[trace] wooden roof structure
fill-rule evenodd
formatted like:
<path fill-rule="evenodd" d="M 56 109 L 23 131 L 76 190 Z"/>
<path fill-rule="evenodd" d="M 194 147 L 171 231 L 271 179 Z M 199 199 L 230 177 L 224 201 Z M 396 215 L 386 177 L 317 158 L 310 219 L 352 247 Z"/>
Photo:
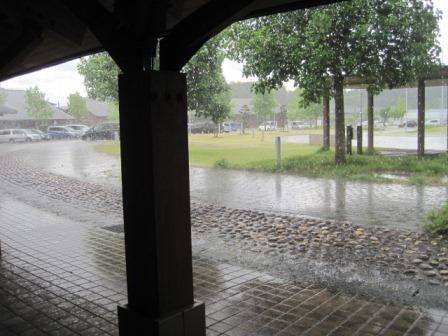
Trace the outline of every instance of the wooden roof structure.
<path fill-rule="evenodd" d="M 339 0 L 240 0 L 236 1 L 220 0 L 88 0 L 2 0 L 0 8 L 0 81 L 22 74 L 103 50 L 107 50 L 123 71 L 139 69 L 145 62 L 139 53 L 144 54 L 148 48 L 154 48 L 154 41 L 160 41 L 160 52 L 164 54 L 162 67 L 166 70 L 178 71 L 208 39 L 235 21 L 275 13 L 336 2 Z"/>
<path fill-rule="evenodd" d="M 442 66 L 439 70 L 424 77 L 426 87 L 443 86 L 448 85 L 448 66 Z M 350 77 L 345 79 L 344 88 L 355 89 L 367 89 L 368 84 L 360 78 L 356 77 Z M 418 86 L 417 82 L 413 83 L 410 83 L 402 88 L 408 87 L 409 88 Z"/>

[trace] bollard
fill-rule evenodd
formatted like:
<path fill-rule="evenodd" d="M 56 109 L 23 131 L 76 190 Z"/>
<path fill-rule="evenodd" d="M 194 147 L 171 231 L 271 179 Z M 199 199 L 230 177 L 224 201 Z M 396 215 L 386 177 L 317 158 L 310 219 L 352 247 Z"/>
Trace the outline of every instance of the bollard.
<path fill-rule="evenodd" d="M 363 131 L 362 126 L 357 126 L 357 154 L 362 155 L 363 149 L 362 151 L 363 135 Z"/>
<path fill-rule="evenodd" d="M 348 155 L 352 155 L 352 149 L 353 131 L 353 127 L 351 126 L 347 126 L 346 129 L 346 137 L 347 139 L 346 143 L 347 149 L 347 153 Z"/>
<path fill-rule="evenodd" d="M 277 169 L 280 169 L 281 165 L 281 137 L 279 136 L 278 135 L 275 139 L 275 143 L 276 159 L 276 163 Z"/>

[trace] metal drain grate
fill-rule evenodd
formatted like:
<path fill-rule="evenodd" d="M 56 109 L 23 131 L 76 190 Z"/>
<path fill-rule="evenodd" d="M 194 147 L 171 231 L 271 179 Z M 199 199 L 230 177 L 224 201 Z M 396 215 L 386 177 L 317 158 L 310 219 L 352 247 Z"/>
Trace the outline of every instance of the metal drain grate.
<path fill-rule="evenodd" d="M 122 225 L 113 225 L 115 226 L 109 226 L 103 227 L 101 228 L 115 233 L 124 233 L 124 226 Z"/>

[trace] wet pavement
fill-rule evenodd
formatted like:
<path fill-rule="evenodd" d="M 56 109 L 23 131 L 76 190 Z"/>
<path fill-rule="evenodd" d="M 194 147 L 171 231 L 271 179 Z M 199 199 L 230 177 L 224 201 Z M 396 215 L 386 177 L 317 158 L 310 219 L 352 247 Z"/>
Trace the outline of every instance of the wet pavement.
<path fill-rule="evenodd" d="M 361 225 L 419 230 L 423 218 L 428 211 L 445 203 L 448 198 L 448 186 L 415 186 L 400 184 L 382 184 L 355 182 L 339 180 L 308 178 L 300 176 L 229 170 L 222 170 L 190 167 L 190 186 L 192 199 L 231 207 L 297 214 L 333 220 L 348 221 Z M 24 145 L 13 148 L 15 157 L 25 161 L 28 165 L 37 167 L 53 173 L 103 185 L 120 191 L 120 163 L 118 157 L 96 152 L 90 143 L 78 141 L 62 141 L 58 142 Z"/>
<path fill-rule="evenodd" d="M 192 204 L 194 271 L 195 298 L 207 303 L 207 335 L 448 335 L 447 292 L 444 286 L 433 286 L 427 281 L 417 279 L 419 272 L 429 272 L 422 264 L 430 265 L 434 274 L 427 278 L 443 282 L 448 275 L 445 241 L 424 239 L 413 231 L 392 232 L 388 229 L 364 228 L 344 222 L 330 222 L 293 215 L 272 213 L 206 204 L 196 197 Z M 45 159 L 28 153 L 30 148 L 41 149 L 40 156 L 50 151 L 50 143 L 0 147 L 1 186 L 0 205 L 0 237 L 3 253 L 0 259 L 0 335 L 117 335 L 115 306 L 126 301 L 123 244 L 123 235 L 109 228 L 122 226 L 120 193 L 107 178 L 96 185 L 87 178 L 79 179 L 55 174 L 66 163 L 50 165 L 52 172 L 36 169 Z M 414 274 L 393 273 L 389 271 L 401 263 L 414 270 Z M 52 150 L 64 147 L 85 146 L 82 142 L 57 142 Z M 84 150 L 81 155 L 95 155 L 93 151 Z M 424 258 L 415 264 L 411 262 L 418 257 Z M 362 267 L 361 260 L 366 262 L 367 270 Z M 69 154 L 61 150 L 60 158 Z M 363 248 L 357 249 L 351 240 Z M 34 158 L 34 165 L 26 165 Z"/>
<path fill-rule="evenodd" d="M 2 240 L 2 254 L 0 258 L 0 336 L 17 335 L 118 335 L 116 314 L 116 305 L 126 303 L 125 270 L 123 248 L 123 236 L 109 231 L 93 223 L 77 222 L 41 209 L 35 208 L 15 199 L 13 195 L 3 193 L 0 199 L 0 236 Z M 277 335 L 281 336 L 314 335 L 448 335 L 448 315 L 446 311 L 408 306 L 386 301 L 376 297 L 345 293 L 324 287 L 288 281 L 262 272 L 210 259 L 204 249 L 194 246 L 194 284 L 195 298 L 206 303 L 207 335 Z"/>

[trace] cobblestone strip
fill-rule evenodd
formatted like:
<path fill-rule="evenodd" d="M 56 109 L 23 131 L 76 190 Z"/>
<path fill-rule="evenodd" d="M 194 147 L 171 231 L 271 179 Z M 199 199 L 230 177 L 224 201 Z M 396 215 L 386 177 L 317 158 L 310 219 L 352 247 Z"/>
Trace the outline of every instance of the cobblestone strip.
<path fill-rule="evenodd" d="M 208 236 L 213 235 L 225 241 L 239 244 L 243 247 L 258 252 L 280 254 L 292 260 L 306 258 L 340 264 L 353 262 L 369 269 L 375 269 L 388 273 L 393 273 L 408 279 L 423 280 L 432 285 L 448 285 L 448 240 L 440 236 L 432 237 L 420 232 L 388 229 L 379 227 L 367 228 L 345 222 L 339 222 L 259 211 L 235 209 L 209 204 L 200 203 L 193 200 L 191 208 L 193 234 Z M 0 180 L 4 180 L 24 188 L 32 189 L 45 196 L 66 202 L 72 206 L 122 217 L 122 198 L 120 192 L 110 190 L 105 187 L 46 172 L 38 169 L 29 167 L 11 154 L 0 157 L 0 165 L 2 173 Z"/>

